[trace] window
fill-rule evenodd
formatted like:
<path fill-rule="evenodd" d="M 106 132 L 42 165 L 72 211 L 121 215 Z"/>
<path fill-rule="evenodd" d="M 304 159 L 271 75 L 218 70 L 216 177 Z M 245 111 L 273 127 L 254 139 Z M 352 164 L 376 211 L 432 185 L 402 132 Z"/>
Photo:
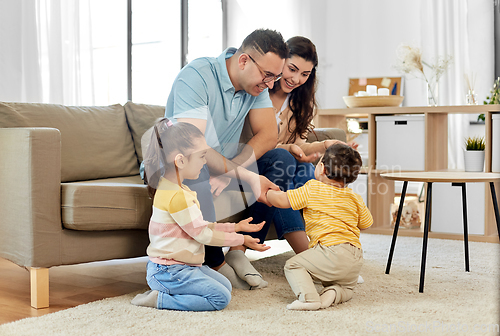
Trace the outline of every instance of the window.
<path fill-rule="evenodd" d="M 133 102 L 161 105 L 165 105 L 173 82 L 181 67 L 182 51 L 182 0 L 130 0 L 132 13 L 131 52 L 132 98 Z M 127 3 L 121 0 L 90 0 L 93 53 L 93 68 L 95 101 L 96 106 L 118 103 L 124 104 L 127 100 Z M 188 62 L 200 56 L 218 56 L 223 50 L 222 0 L 187 0 L 187 33 L 188 39 L 186 59 Z"/>
<path fill-rule="evenodd" d="M 92 55 L 94 105 L 106 105 L 118 103 L 126 103 L 127 97 L 127 9 L 122 0 L 92 0 L 90 3 L 91 37 L 93 50 Z"/>
<path fill-rule="evenodd" d="M 132 101 L 139 103 L 145 103 L 161 105 L 165 105 L 169 94 L 172 82 L 180 68 L 181 46 L 181 10 L 180 1 L 149 0 L 132 0 Z"/>
<path fill-rule="evenodd" d="M 221 0 L 188 0 L 188 42 L 187 63 L 199 57 L 210 56 L 216 57 L 222 53 L 223 49 L 223 17 Z"/>

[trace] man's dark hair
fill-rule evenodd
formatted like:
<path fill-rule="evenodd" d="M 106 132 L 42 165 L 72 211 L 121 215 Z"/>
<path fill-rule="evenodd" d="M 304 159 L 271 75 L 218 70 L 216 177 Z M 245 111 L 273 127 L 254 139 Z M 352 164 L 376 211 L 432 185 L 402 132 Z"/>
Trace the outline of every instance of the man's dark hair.
<path fill-rule="evenodd" d="M 239 49 L 240 52 L 245 52 L 249 50 L 249 49 L 253 49 L 263 55 L 269 52 L 277 54 L 281 59 L 285 59 L 288 55 L 289 50 L 281 34 L 275 30 L 265 29 L 257 29 L 247 36 L 244 40 L 242 44 Z"/>
<path fill-rule="evenodd" d="M 328 178 L 346 184 L 354 182 L 357 178 L 362 164 L 362 160 L 359 152 L 345 144 L 337 143 L 329 147 L 328 147 L 322 159 L 322 162 L 325 167 L 325 173 Z"/>

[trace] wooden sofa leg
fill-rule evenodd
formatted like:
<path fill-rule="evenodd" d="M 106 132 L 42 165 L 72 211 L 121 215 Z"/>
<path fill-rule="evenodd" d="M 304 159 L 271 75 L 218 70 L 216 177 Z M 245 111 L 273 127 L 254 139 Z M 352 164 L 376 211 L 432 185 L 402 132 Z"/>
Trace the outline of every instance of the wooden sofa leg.
<path fill-rule="evenodd" d="M 31 301 L 31 306 L 36 309 L 45 308 L 49 307 L 49 268 L 35 267 L 31 267 L 30 270 Z"/>

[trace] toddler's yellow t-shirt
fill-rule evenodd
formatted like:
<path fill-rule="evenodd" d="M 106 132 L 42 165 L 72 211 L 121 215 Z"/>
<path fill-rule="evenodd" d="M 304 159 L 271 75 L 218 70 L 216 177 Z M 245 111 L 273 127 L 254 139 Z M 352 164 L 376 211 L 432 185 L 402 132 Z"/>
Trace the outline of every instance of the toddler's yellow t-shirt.
<path fill-rule="evenodd" d="M 330 246 L 348 242 L 361 249 L 361 244 L 359 240 L 360 230 L 370 227 L 373 223 L 373 219 L 361 196 L 353 192 L 351 188 L 340 188 L 329 185 L 313 179 L 300 188 L 286 191 L 288 198 L 291 205 L 294 210 L 304 209 L 304 216 L 306 232 L 310 240 L 309 249 L 319 243 L 325 246 Z"/>

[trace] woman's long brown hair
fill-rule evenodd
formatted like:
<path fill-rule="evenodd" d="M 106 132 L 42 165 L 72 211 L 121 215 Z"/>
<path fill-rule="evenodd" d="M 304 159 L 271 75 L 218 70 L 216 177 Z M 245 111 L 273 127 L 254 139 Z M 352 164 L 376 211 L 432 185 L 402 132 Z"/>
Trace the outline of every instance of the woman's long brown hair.
<path fill-rule="evenodd" d="M 306 82 L 300 86 L 292 90 L 290 94 L 289 107 L 292 112 L 288 125 L 288 129 L 291 134 L 286 143 L 294 143 L 298 138 L 305 139 L 307 135 L 307 131 L 310 131 L 314 128 L 312 122 L 317 104 L 315 96 L 317 88 L 316 68 L 318 63 L 318 58 L 315 45 L 306 37 L 296 36 L 291 38 L 286 42 L 289 48 L 289 58 L 295 55 L 313 63 L 313 68 Z M 275 92 L 281 87 L 278 81 L 270 91 Z M 295 119 L 295 129 L 290 129 L 290 120 Z"/>

